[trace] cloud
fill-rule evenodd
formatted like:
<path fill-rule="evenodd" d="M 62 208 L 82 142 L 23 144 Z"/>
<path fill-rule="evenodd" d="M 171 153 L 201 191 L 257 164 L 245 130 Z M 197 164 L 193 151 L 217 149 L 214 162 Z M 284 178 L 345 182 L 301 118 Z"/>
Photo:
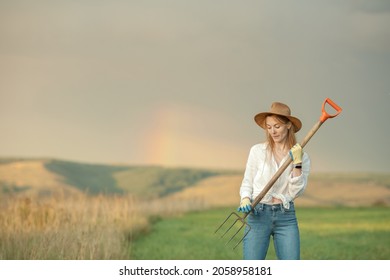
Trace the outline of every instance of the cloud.
<path fill-rule="evenodd" d="M 389 103 L 389 24 L 390 18 L 388 1 L 302 1 L 298 3 L 270 1 L 172 1 L 167 2 L 155 1 L 6 1 L 0 2 L 0 34 L 2 41 L 0 48 L 0 91 L 1 107 L 0 128 L 5 135 L 0 155 L 20 153 L 72 158 L 79 160 L 144 163 L 159 163 L 153 156 L 153 138 L 168 136 L 165 143 L 171 145 L 161 157 L 161 163 L 171 155 L 170 164 L 199 164 L 203 161 L 211 165 L 223 164 L 241 168 L 250 146 L 263 139 L 263 132 L 253 123 L 253 115 L 262 110 L 267 110 L 273 101 L 286 102 L 303 121 L 304 127 L 299 137 L 303 136 L 319 117 L 321 104 L 326 97 L 331 97 L 345 109 L 341 116 L 325 125 L 306 149 L 313 154 L 314 168 L 332 170 L 388 170 L 390 154 L 383 149 L 390 134 L 386 129 L 376 129 L 374 142 L 372 133 L 361 131 L 387 126 L 386 114 Z M 171 121 L 159 123 L 159 114 L 171 115 Z M 372 148 L 359 150 L 368 143 Z"/>

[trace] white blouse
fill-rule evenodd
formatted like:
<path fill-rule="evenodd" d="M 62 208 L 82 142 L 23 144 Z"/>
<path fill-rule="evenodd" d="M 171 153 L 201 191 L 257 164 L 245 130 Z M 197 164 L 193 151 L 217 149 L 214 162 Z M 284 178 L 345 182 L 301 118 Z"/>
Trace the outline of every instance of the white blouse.
<path fill-rule="evenodd" d="M 248 197 L 253 201 L 257 197 L 279 168 L 279 167 L 268 147 L 268 143 L 261 143 L 255 145 L 251 148 L 247 162 L 243 180 L 240 189 L 240 194 L 241 198 Z M 302 158 L 302 174 L 297 177 L 292 177 L 293 165 L 291 164 L 288 166 L 261 201 L 261 203 L 272 204 L 272 198 L 280 199 L 283 203 L 283 205 L 287 210 L 289 207 L 289 202 L 294 200 L 297 197 L 303 193 L 306 188 L 310 171 L 310 158 L 304 151 Z M 285 155 L 287 156 L 280 162 L 280 166 L 288 159 L 289 155 Z"/>

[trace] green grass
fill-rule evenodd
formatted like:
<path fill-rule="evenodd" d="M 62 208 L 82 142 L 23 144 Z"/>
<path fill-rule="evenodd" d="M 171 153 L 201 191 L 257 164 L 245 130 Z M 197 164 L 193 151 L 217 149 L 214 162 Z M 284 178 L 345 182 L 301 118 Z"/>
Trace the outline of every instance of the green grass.
<path fill-rule="evenodd" d="M 240 250 L 231 250 L 224 246 L 225 240 L 221 240 L 214 232 L 218 223 L 222 222 L 222 218 L 227 212 L 227 210 L 213 210 L 215 211 L 197 212 L 190 213 L 176 218 L 163 219 L 154 224 L 151 233 L 134 241 L 131 248 L 132 253 L 131 257 L 135 259 L 184 259 L 237 259 L 241 258 Z"/>
<path fill-rule="evenodd" d="M 390 227 L 390 208 L 380 207 L 374 207 L 370 208 L 341 208 L 307 209 L 300 209 L 299 214 L 301 232 L 302 256 L 305 259 L 359 259 L 368 260 L 383 259 L 387 260 L 390 259 Z"/>
<path fill-rule="evenodd" d="M 361 260 L 390 259 L 390 212 L 390 208 L 299 208 L 297 212 L 301 235 L 301 258 L 313 260 Z M 216 228 L 227 216 L 233 209 L 219 209 L 207 211 L 190 213 L 179 217 L 161 220 L 154 224 L 151 233 L 140 238 L 133 242 L 131 249 L 131 258 L 156 260 L 161 259 L 181 259 L 185 260 L 192 259 L 242 259 L 242 247 L 232 250 L 232 244 L 225 245 L 228 238 L 221 239 L 214 232 Z M 267 259 L 276 259 L 273 246 L 270 245 Z"/>

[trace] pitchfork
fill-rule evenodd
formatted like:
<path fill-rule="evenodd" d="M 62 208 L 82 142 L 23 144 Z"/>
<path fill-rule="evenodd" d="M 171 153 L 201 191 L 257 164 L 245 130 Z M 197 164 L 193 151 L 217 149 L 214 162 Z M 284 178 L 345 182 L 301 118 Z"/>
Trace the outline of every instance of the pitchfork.
<path fill-rule="evenodd" d="M 335 103 L 331 99 L 326 98 L 322 105 L 322 112 L 321 116 L 319 120 L 312 128 L 300 144 L 302 148 L 307 144 L 312 137 L 327 119 L 335 117 L 341 113 L 342 109 Z M 247 229 L 244 235 L 233 248 L 234 249 L 242 242 L 251 229 L 250 225 L 245 221 L 250 212 L 246 213 L 242 216 L 234 212 L 232 212 L 223 222 L 217 229 L 215 232 L 216 233 L 226 224 L 231 217 L 236 218 L 229 228 L 222 234 L 221 238 L 223 238 L 233 227 L 237 222 L 241 223 L 241 227 L 239 224 L 239 228 L 234 234 L 228 241 L 226 245 L 232 241 L 235 236 L 246 226 Z M 251 204 L 251 208 L 254 209 L 256 205 L 260 202 L 280 176 L 284 171 L 291 163 L 292 159 L 289 157 L 278 170 L 267 184 L 262 191 Z M 328 104 L 336 110 L 335 114 L 330 114 L 326 112 L 325 105 Z"/>

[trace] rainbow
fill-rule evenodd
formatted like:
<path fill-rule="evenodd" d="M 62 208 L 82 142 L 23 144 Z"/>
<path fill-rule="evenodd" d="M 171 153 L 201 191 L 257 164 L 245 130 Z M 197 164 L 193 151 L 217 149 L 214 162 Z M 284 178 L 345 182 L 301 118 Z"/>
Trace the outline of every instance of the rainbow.
<path fill-rule="evenodd" d="M 247 150 L 241 146 L 234 143 L 230 143 L 225 139 L 217 137 L 212 133 L 212 126 L 204 123 L 208 120 L 212 120 L 215 122 L 222 123 L 213 112 L 187 106 L 170 105 L 168 106 L 161 106 L 157 108 L 151 116 L 151 121 L 144 145 L 146 145 L 145 160 L 148 164 L 168 166 L 191 166 L 204 167 L 209 166 L 228 167 L 232 165 L 244 166 L 247 154 Z M 226 127 L 230 123 L 227 122 Z"/>
<path fill-rule="evenodd" d="M 170 107 L 160 106 L 154 113 L 151 119 L 150 130 L 147 135 L 147 144 L 146 161 L 151 164 L 164 165 L 174 165 L 178 163 L 178 148 L 180 145 L 179 124 L 178 120 L 180 120 L 177 112 Z"/>

